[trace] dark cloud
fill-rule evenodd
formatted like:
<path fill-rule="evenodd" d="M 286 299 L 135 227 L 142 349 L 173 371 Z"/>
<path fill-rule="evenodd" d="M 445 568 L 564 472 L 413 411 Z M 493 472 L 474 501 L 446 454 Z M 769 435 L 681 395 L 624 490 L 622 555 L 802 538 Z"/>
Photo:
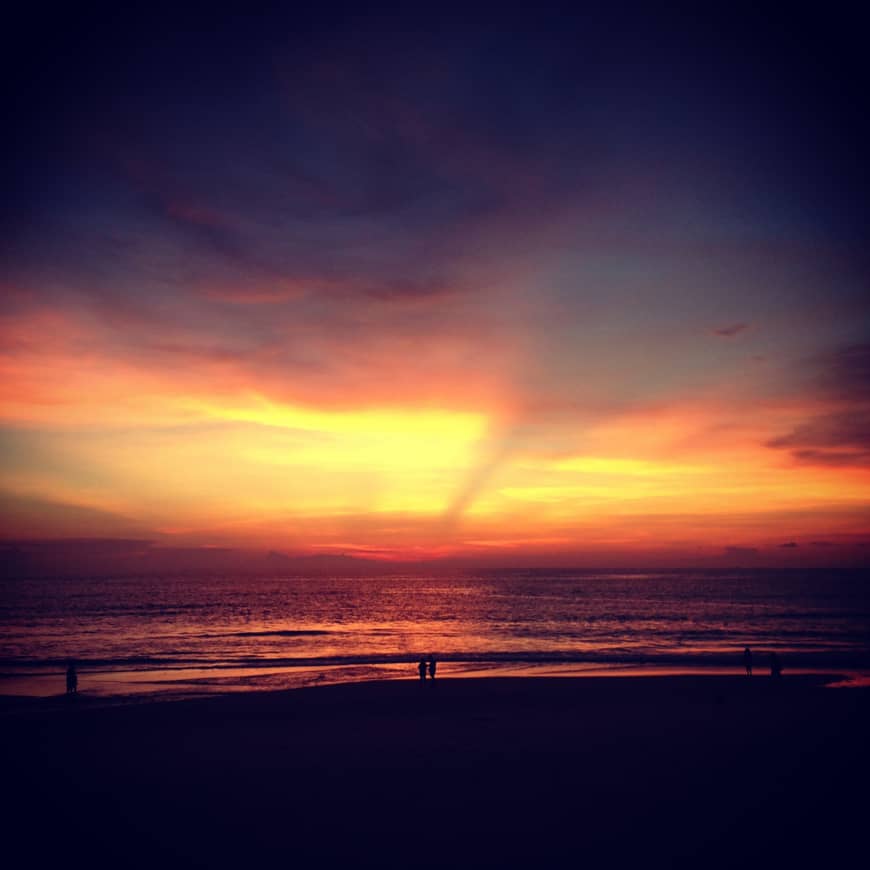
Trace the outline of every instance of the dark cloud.
<path fill-rule="evenodd" d="M 821 450 L 808 449 L 792 451 L 792 457 L 801 464 L 831 467 L 865 467 L 870 466 L 870 451 L 857 451 Z"/>
<path fill-rule="evenodd" d="M 790 548 L 788 549 L 798 548 L 799 545 L 795 542 L 791 541 L 792 542 L 787 542 L 779 545 L 780 548 Z"/>
<path fill-rule="evenodd" d="M 144 531 L 142 524 L 122 515 L 84 505 L 66 503 L 49 499 L 25 496 L 0 489 L 0 525 L 5 535 L 29 536 L 36 530 L 50 528 L 55 534 L 85 537 L 107 534 L 119 535 L 117 546 L 125 546 L 129 543 L 119 539 Z M 0 438 L 4 458 L 21 457 L 21 448 L 15 444 L 15 438 L 4 432 Z M 41 457 L 43 469 L 52 467 L 51 457 L 46 454 Z M 38 440 L 38 436 L 31 432 L 26 435 L 30 441 Z M 132 541 L 131 546 L 142 542 Z"/>
<path fill-rule="evenodd" d="M 115 576 L 202 573 L 274 574 L 277 569 L 301 575 L 318 574 L 383 574 L 384 564 L 344 555 L 328 554 L 288 556 L 280 553 L 211 546 L 178 547 L 165 546 L 143 539 L 74 538 L 53 539 L 20 539 L 0 541 L 0 578 L 15 577 Z"/>
<path fill-rule="evenodd" d="M 766 442 L 767 447 L 789 451 L 795 461 L 801 464 L 834 467 L 870 467 L 870 343 L 855 343 L 830 350 L 803 361 L 800 368 L 804 388 L 816 401 L 832 408 L 828 413 L 818 414 L 798 425 L 791 431 Z"/>
<path fill-rule="evenodd" d="M 870 343 L 856 343 L 839 348 L 826 354 L 820 355 L 809 361 L 816 370 L 814 378 L 816 389 L 823 397 L 852 402 L 860 400 L 870 402 Z"/>
<path fill-rule="evenodd" d="M 795 460 L 802 464 L 833 466 L 854 466 L 861 467 L 870 466 L 870 408 L 860 408 L 853 411 L 846 411 L 815 417 L 785 435 L 766 442 L 766 446 L 776 449 L 788 449 Z"/>
<path fill-rule="evenodd" d="M 220 346 L 196 346 L 165 342 L 150 345 L 154 351 L 174 357 L 180 357 L 185 359 L 207 361 L 219 363 L 238 363 L 246 360 L 253 354 L 238 349 Z"/>
<path fill-rule="evenodd" d="M 751 324 L 744 322 L 740 322 L 712 330 L 714 335 L 728 338 L 733 337 L 748 329 Z"/>
<path fill-rule="evenodd" d="M 724 555 L 730 557 L 739 557 L 754 558 L 761 554 L 759 548 L 738 546 L 726 546 L 724 549 Z"/>
<path fill-rule="evenodd" d="M 454 295 L 458 291 L 456 286 L 452 286 L 442 281 L 391 280 L 372 288 L 367 291 L 370 296 L 381 301 L 422 300 Z"/>

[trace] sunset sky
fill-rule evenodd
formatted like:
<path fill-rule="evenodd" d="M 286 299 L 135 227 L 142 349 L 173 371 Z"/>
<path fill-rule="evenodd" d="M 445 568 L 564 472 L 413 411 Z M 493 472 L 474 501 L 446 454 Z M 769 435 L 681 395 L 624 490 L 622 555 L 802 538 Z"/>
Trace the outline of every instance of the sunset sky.
<path fill-rule="evenodd" d="M 612 14 L 418 18 L 373 12 L 171 15 L 130 13 L 21 23 L 7 109 L 0 291 L 0 530 L 5 541 L 75 538 L 148 541 L 160 548 L 221 547 L 418 560 L 444 556 L 637 565 L 754 561 L 775 566 L 865 560 L 870 536 L 870 310 L 868 302 L 866 135 L 862 128 L 858 32 L 847 24 L 720 14 L 703 21 L 616 8 Z"/>

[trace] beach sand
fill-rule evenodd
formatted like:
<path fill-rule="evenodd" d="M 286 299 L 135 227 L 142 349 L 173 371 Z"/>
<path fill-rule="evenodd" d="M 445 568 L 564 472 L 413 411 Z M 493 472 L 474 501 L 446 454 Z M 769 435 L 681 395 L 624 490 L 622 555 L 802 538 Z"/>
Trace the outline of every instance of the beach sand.
<path fill-rule="evenodd" d="M 14 866 L 54 866 L 72 861 L 88 866 L 281 867 L 378 866 L 656 867 L 841 866 L 866 854 L 870 707 L 868 689 L 825 689 L 819 676 L 787 676 L 777 683 L 766 677 L 672 676 L 668 677 L 504 678 L 376 682 L 107 707 L 85 696 L 52 699 L 2 698 L 5 852 L 23 856 Z"/>

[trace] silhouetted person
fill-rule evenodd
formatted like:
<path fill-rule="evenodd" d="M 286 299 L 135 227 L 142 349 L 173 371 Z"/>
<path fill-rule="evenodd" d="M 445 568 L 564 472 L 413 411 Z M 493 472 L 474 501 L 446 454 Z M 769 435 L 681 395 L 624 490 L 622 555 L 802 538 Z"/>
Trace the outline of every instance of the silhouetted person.
<path fill-rule="evenodd" d="M 418 668 L 419 676 L 421 682 L 425 682 L 426 676 L 426 662 L 425 658 L 421 658 L 418 664 Z"/>
<path fill-rule="evenodd" d="M 73 694 L 77 693 L 77 672 L 74 663 L 70 661 L 66 673 L 66 690 L 68 694 L 72 693 Z"/>
<path fill-rule="evenodd" d="M 434 655 L 430 655 L 428 662 L 428 672 L 430 679 L 434 681 L 436 676 L 436 672 L 437 662 Z"/>
<path fill-rule="evenodd" d="M 771 653 L 770 660 L 770 674 L 772 678 L 777 679 L 781 677 L 782 667 L 780 660 L 776 653 Z"/>
<path fill-rule="evenodd" d="M 746 671 L 747 676 L 752 677 L 752 654 L 750 648 L 746 646 L 743 652 L 743 659 Z"/>

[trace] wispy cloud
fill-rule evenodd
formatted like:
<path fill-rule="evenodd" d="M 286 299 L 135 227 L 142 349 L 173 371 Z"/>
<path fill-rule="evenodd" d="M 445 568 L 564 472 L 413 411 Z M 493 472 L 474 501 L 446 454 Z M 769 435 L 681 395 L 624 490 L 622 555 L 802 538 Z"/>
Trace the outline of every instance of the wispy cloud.
<path fill-rule="evenodd" d="M 749 558 L 754 558 L 760 556 L 760 550 L 754 547 L 738 546 L 726 546 L 724 549 L 724 553 L 726 557 Z"/>
<path fill-rule="evenodd" d="M 816 391 L 824 397 L 853 403 L 860 402 L 870 402 L 870 343 L 854 343 L 814 357 L 807 362 L 811 372 L 811 382 Z"/>
<path fill-rule="evenodd" d="M 801 370 L 808 373 L 805 382 L 809 394 L 816 402 L 831 409 L 826 413 L 816 414 L 787 433 L 766 441 L 766 446 L 774 449 L 789 450 L 795 461 L 802 464 L 835 467 L 870 467 L 870 344 L 855 344 L 839 348 L 805 361 Z"/>
<path fill-rule="evenodd" d="M 731 338 L 749 329 L 750 324 L 745 322 L 740 322 L 713 329 L 712 334 L 722 337 Z"/>

